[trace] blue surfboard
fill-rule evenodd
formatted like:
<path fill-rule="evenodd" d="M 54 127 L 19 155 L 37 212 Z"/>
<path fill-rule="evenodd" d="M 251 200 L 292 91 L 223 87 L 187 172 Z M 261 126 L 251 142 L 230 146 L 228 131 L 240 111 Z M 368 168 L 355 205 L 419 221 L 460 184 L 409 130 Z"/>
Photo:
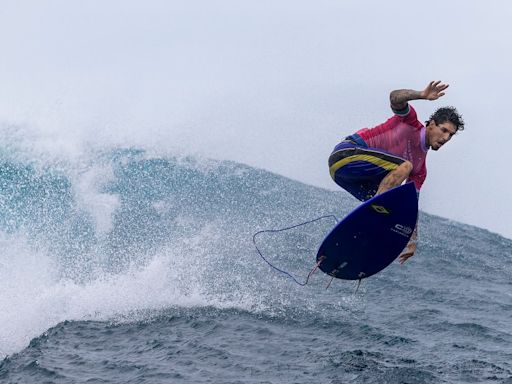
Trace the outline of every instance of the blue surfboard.
<path fill-rule="evenodd" d="M 418 202 L 414 183 L 410 182 L 380 194 L 363 203 L 337 224 L 324 240 L 319 248 L 317 255 L 317 261 L 321 270 L 327 274 L 340 279 L 357 280 L 371 276 L 385 268 L 396 259 L 406 246 L 415 227 L 418 215 Z"/>

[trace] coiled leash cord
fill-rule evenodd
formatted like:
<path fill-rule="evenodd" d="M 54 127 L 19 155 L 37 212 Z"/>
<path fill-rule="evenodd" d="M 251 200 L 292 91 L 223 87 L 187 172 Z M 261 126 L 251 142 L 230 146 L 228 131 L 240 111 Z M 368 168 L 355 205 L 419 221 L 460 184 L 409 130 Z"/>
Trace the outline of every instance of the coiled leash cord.
<path fill-rule="evenodd" d="M 261 258 L 272 268 L 281 273 L 287 276 L 293 280 L 297 284 L 301 286 L 305 286 L 308 282 L 311 275 L 317 270 L 321 263 L 322 263 L 323 259 L 320 259 L 309 273 L 304 283 L 299 282 L 295 277 L 288 272 L 279 268 L 275 266 L 266 259 L 258 247 L 256 243 L 256 238 L 259 234 L 266 233 L 276 233 L 285 231 L 309 224 L 328 218 L 333 218 L 335 221 L 335 223 L 338 223 L 338 219 L 333 215 L 325 215 L 305 222 L 288 227 L 279 229 L 262 230 L 257 232 L 253 235 L 253 242 L 256 249 Z"/>

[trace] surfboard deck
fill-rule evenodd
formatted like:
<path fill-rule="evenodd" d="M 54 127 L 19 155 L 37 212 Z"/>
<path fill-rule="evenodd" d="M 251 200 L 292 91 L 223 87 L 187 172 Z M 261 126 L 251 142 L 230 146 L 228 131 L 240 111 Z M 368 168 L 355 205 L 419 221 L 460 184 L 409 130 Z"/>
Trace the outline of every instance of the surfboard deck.
<path fill-rule="evenodd" d="M 410 182 L 385 192 L 370 199 L 356 208 L 332 229 L 320 246 L 316 258 L 318 263 L 322 258 L 319 268 L 325 273 L 337 278 L 349 280 L 357 280 L 369 277 L 384 269 L 396 259 L 406 246 L 415 227 L 418 215 L 418 201 L 414 183 Z"/>

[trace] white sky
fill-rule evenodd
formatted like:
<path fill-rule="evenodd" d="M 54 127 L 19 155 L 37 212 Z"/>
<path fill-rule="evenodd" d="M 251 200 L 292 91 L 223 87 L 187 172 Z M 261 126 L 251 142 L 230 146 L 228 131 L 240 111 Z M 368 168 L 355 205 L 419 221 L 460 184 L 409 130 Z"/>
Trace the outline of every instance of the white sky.
<path fill-rule="evenodd" d="M 0 122 L 25 126 L 36 146 L 63 156 L 76 156 L 88 146 L 115 144 L 139 146 L 174 153 L 195 153 L 261 167 L 307 183 L 331 189 L 337 188 L 328 175 L 327 157 L 338 140 L 362 127 L 376 125 L 389 117 L 388 93 L 397 88 L 422 89 L 429 81 L 438 79 L 451 84 L 446 96 L 436 102 L 418 101 L 414 104 L 422 121 L 439 106 L 454 104 L 465 117 L 466 129 L 438 152 L 428 154 L 428 177 L 419 203 L 424 211 L 483 227 L 512 238 L 510 190 L 512 182 L 506 168 L 512 163 L 509 122 L 512 57 L 512 3 L 505 1 L 363 1 L 323 0 L 203 1 L 15 0 L 3 0 L 0 15 Z"/>

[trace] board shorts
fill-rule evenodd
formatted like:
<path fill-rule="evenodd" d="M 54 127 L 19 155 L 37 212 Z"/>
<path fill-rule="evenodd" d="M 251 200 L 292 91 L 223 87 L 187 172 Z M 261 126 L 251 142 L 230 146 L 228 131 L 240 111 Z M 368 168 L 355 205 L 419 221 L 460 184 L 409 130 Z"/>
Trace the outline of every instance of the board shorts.
<path fill-rule="evenodd" d="M 387 174 L 395 169 L 406 160 L 377 148 L 368 147 L 359 134 L 353 134 L 338 144 L 334 149 L 329 158 L 329 168 L 331 176 L 338 185 L 350 193 L 360 201 L 366 201 L 375 195 L 382 180 Z"/>

